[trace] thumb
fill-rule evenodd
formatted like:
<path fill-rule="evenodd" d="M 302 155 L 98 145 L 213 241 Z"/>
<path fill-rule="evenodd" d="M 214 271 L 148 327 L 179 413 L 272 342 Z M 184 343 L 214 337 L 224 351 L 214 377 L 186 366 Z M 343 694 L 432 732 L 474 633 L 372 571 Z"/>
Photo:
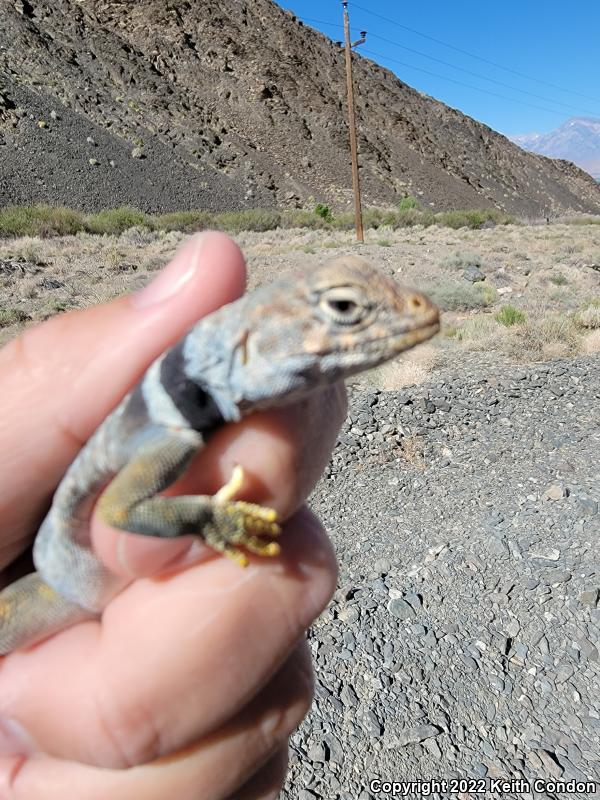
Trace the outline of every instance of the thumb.
<path fill-rule="evenodd" d="M 200 318 L 220 306 L 237 298 L 243 291 L 245 276 L 243 256 L 236 245 L 222 233 L 208 232 L 191 238 L 154 282 L 141 291 L 100 306 L 55 317 L 23 334 L 0 351 L 0 382 L 6 389 L 0 398 L 0 448 L 4 456 L 0 467 L 0 566 L 5 565 L 23 548 L 22 541 L 31 534 L 45 510 L 51 495 L 69 463 L 102 420 L 139 378 L 151 362 L 178 339 Z"/>

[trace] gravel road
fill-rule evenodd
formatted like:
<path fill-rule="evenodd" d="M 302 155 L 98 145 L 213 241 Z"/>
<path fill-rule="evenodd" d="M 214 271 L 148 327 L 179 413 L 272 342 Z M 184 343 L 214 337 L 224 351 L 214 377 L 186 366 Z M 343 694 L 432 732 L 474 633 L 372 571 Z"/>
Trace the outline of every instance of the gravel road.
<path fill-rule="evenodd" d="M 522 367 L 504 366 L 437 375 L 432 383 L 395 392 L 351 390 L 350 413 L 329 468 L 311 502 L 331 532 L 341 564 L 339 587 L 332 603 L 309 633 L 317 680 L 314 709 L 291 741 L 289 778 L 281 797 L 297 800 L 359 800 L 395 796 L 369 782 L 465 778 L 482 779 L 462 792 L 437 791 L 433 798 L 583 798 L 597 796 L 591 787 L 573 794 L 552 785 L 552 781 L 600 781 L 600 513 L 600 359 L 595 357 Z M 496 778 L 513 779 L 515 791 L 492 791 Z M 428 785 L 396 796 L 427 797 Z M 534 792 L 534 780 L 547 782 Z"/>

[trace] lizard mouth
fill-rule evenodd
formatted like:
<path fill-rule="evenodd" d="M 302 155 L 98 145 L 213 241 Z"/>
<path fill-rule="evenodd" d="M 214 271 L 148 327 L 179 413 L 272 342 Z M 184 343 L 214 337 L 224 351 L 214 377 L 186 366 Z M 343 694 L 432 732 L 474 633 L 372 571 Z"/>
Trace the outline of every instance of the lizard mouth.
<path fill-rule="evenodd" d="M 369 350 L 381 351 L 385 358 L 392 358 L 394 354 L 407 350 L 429 339 L 439 331 L 441 326 L 439 317 L 437 313 L 429 316 L 429 322 L 411 327 L 404 325 L 386 334 L 381 332 L 371 337 L 366 345 Z"/>
<path fill-rule="evenodd" d="M 373 366 L 393 358 L 397 355 L 412 348 L 417 345 L 428 340 L 440 330 L 440 322 L 438 317 L 431 323 L 410 329 L 403 329 L 389 333 L 385 335 L 374 336 L 363 343 L 361 348 L 366 358 Z M 345 346 L 337 347 L 327 352 L 338 352 L 355 353 L 357 349 L 354 341 Z"/>
<path fill-rule="evenodd" d="M 397 344 L 398 352 L 408 349 L 416 345 L 429 339 L 440 330 L 440 323 L 437 319 L 436 321 L 428 325 L 417 328 L 413 330 L 405 331 L 391 337 L 391 341 L 395 344 Z"/>

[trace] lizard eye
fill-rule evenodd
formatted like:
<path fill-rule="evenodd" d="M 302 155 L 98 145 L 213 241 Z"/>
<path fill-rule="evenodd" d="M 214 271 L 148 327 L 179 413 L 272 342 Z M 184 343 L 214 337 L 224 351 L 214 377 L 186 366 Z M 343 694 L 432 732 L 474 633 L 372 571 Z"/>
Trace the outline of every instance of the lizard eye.
<path fill-rule="evenodd" d="M 354 325 L 361 321 L 365 316 L 368 310 L 362 302 L 356 291 L 351 288 L 337 287 L 326 292 L 321 296 L 319 305 L 323 312 L 337 324 L 346 325 Z"/>

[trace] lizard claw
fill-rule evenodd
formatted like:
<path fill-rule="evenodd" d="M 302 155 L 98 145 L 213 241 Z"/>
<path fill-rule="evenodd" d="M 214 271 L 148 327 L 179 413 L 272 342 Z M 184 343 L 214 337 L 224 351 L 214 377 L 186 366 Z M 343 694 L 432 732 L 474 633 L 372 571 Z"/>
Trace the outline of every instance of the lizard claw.
<path fill-rule="evenodd" d="M 235 465 L 230 479 L 214 496 L 215 502 L 222 503 L 232 500 L 235 495 L 242 487 L 244 479 L 244 471 L 242 465 Z"/>
<path fill-rule="evenodd" d="M 280 553 L 280 544 L 260 537 L 275 538 L 281 533 L 281 528 L 277 523 L 277 513 L 274 509 L 241 500 L 237 501 L 232 499 L 243 484 L 244 472 L 240 465 L 236 465 L 229 481 L 214 496 L 213 523 L 204 530 L 204 537 L 207 544 L 242 566 L 247 566 L 247 556 L 237 548 L 243 547 L 250 552 L 263 557 L 274 557 Z"/>

